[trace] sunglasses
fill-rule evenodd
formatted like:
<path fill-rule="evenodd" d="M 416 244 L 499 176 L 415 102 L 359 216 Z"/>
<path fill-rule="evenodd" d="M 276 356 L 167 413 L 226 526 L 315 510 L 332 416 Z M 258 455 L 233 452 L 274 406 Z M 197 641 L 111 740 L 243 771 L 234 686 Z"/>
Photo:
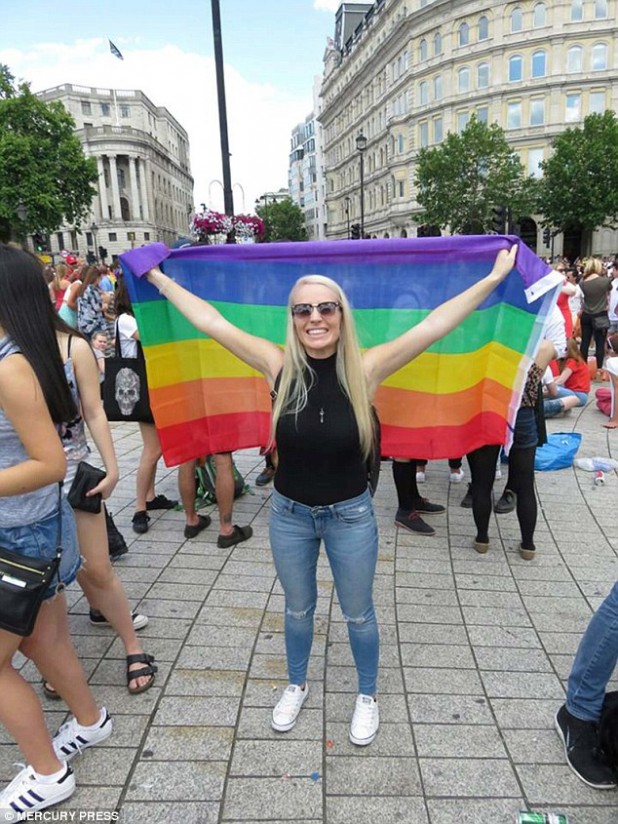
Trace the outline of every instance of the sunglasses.
<path fill-rule="evenodd" d="M 314 308 L 316 308 L 322 317 L 328 317 L 334 315 L 341 305 L 338 301 L 326 301 L 314 304 L 306 303 L 300 303 L 292 305 L 291 312 L 294 317 L 303 317 L 305 318 L 311 316 Z"/>

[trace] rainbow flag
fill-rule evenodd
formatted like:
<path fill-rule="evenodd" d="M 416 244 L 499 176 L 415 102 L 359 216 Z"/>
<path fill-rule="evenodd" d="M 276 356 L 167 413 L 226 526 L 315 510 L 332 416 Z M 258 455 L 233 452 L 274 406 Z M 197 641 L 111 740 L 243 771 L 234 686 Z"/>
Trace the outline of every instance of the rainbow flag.
<path fill-rule="evenodd" d="M 227 319 L 251 333 L 284 345 L 288 294 L 295 281 L 304 274 L 319 273 L 333 278 L 343 287 L 352 305 L 362 348 L 390 340 L 417 323 L 433 309 L 489 273 L 498 250 L 519 242 L 517 268 L 462 325 L 384 382 L 374 398 L 382 424 L 382 455 L 431 459 L 457 457 L 487 443 L 509 443 L 527 369 L 541 339 L 543 325 L 554 304 L 561 279 L 515 237 L 483 236 L 438 238 L 199 246 L 169 251 L 160 243 L 127 252 L 120 257 L 125 274 L 139 275 L 156 263 L 180 284 L 215 305 Z M 127 278 L 146 358 L 151 403 L 167 466 L 209 453 L 268 444 L 271 403 L 265 378 L 193 327 L 151 284 L 137 276 Z"/>

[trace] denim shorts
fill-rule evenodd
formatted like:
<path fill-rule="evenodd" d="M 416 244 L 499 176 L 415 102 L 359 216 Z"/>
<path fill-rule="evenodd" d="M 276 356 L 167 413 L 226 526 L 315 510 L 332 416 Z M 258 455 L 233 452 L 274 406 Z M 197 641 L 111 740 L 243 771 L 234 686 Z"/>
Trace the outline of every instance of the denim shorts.
<path fill-rule="evenodd" d="M 26 526 L 0 527 L 0 546 L 27 557 L 42 559 L 52 559 L 56 555 L 58 531 L 58 510 L 56 510 L 41 521 Z M 61 580 L 66 586 L 75 580 L 81 561 L 73 511 L 63 495 L 61 506 L 62 517 L 61 538 L 62 553 L 59 572 Z M 56 594 L 57 578 L 44 595 L 46 600 Z"/>
<path fill-rule="evenodd" d="M 512 448 L 517 448 L 522 449 L 537 446 L 538 442 L 538 431 L 536 421 L 535 409 L 528 407 L 521 407 L 518 411 L 516 418 Z"/>

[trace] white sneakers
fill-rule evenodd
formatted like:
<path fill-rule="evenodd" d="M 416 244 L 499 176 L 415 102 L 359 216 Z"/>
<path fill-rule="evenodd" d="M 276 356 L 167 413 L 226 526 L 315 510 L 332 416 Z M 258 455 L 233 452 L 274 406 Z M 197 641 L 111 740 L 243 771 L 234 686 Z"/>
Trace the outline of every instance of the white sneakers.
<path fill-rule="evenodd" d="M 358 746 L 366 746 L 372 743 L 377 734 L 379 726 L 379 710 L 378 703 L 373 697 L 359 693 L 357 697 L 355 708 L 350 728 L 349 738 L 352 743 Z"/>
<path fill-rule="evenodd" d="M 370 695 L 358 694 L 349 734 L 350 741 L 357 746 L 366 746 L 372 743 L 377 734 L 379 726 L 379 713 L 378 702 Z M 295 725 L 301 709 L 308 694 L 308 683 L 303 690 L 299 685 L 288 685 L 273 711 L 271 724 L 273 729 L 279 732 L 286 732 L 291 730 Z"/>
<path fill-rule="evenodd" d="M 281 698 L 275 707 L 273 711 L 271 724 L 273 729 L 279 732 L 286 732 L 290 730 L 295 726 L 299 713 L 308 694 L 308 684 L 306 683 L 304 689 L 297 685 L 290 684 L 285 690 Z"/>
<path fill-rule="evenodd" d="M 37 775 L 31 766 L 25 766 L 0 794 L 0 821 L 16 821 L 23 820 L 22 816 L 42 810 L 59 803 L 72 795 L 75 790 L 75 779 L 72 768 L 65 763 L 57 775 L 47 776 Z"/>
<path fill-rule="evenodd" d="M 453 469 L 450 473 L 449 479 L 450 483 L 461 483 L 465 476 L 464 470 L 461 468 Z"/>

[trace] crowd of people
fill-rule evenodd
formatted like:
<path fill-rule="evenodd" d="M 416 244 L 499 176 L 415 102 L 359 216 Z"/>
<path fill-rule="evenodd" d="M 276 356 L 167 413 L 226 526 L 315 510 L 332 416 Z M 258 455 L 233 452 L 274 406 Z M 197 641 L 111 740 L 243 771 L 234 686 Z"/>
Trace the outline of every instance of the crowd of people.
<path fill-rule="evenodd" d="M 109 498 L 118 480 L 118 466 L 100 392 L 107 356 L 117 349 L 127 359 L 140 356 L 139 332 L 123 276 L 100 266 L 57 266 L 46 284 L 37 258 L 15 247 L 0 245 L 0 493 L 0 545 L 28 555 L 35 530 L 39 554 L 55 553 L 59 528 L 62 542 L 61 585 L 48 592 L 32 634 L 25 638 L 0 629 L 0 719 L 26 755 L 28 764 L 0 795 L 0 809 L 19 812 L 44 809 L 69 797 L 76 787 L 70 759 L 112 734 L 112 718 L 94 700 L 69 636 L 63 587 L 77 579 L 89 603 L 91 623 L 115 628 L 125 648 L 127 689 L 133 695 L 151 688 L 158 670 L 153 656 L 145 652 L 136 634 L 149 620 L 132 609 L 108 556 L 104 509 L 97 514 L 72 510 L 65 499 L 80 461 L 88 457 L 87 426 L 105 469 L 105 477 L 87 493 Z M 259 484 L 275 483 L 271 498 L 270 539 L 275 567 L 285 595 L 285 640 L 289 683 L 272 712 L 272 729 L 282 733 L 293 729 L 309 692 L 307 676 L 317 598 L 317 559 L 324 542 L 359 679 L 348 738 L 357 746 L 371 745 L 379 730 L 379 630 L 372 597 L 378 550 L 378 533 L 366 468 L 376 439 L 371 401 L 380 383 L 459 325 L 506 278 L 515 263 L 517 247 L 501 251 L 487 275 L 394 340 L 360 353 L 349 302 L 337 282 L 315 274 L 298 280 L 289 295 L 286 339 L 284 349 L 232 325 L 209 303 L 189 293 L 156 267 L 143 274 L 193 325 L 265 376 L 273 397 L 272 443 Z M 614 296 L 618 270 L 593 258 L 571 272 L 562 261 L 554 266 L 566 276 L 558 307 L 529 371 L 516 418 L 505 493 L 493 507 L 500 514 L 515 510 L 521 530 L 520 556 L 527 561 L 537 556 L 534 536 L 537 514 L 534 475 L 535 450 L 544 438 L 544 415 L 561 414 L 587 402 L 591 382 L 614 374 L 612 358 L 618 363 L 618 335 L 607 332 L 618 317 Z M 572 769 L 592 787 L 616 787 L 616 779 L 601 750 L 597 733 L 605 689 L 618 655 L 615 587 L 582 643 L 569 684 L 569 696 L 555 719 Z M 493 488 L 504 443 L 488 444 L 466 455 L 471 481 L 462 505 L 471 507 L 476 530 L 473 548 L 481 554 L 490 550 L 489 525 Z M 424 535 L 435 533 L 424 517 L 443 514 L 446 508 L 421 496 L 417 485 L 425 480 L 426 463 L 391 456 L 398 501 L 396 526 Z M 141 535 L 150 528 L 148 511 L 173 508 L 177 502 L 155 492 L 156 467 L 162 452 L 154 422 L 139 422 L 143 448 L 136 475 L 136 508 L 131 526 Z M 234 490 L 231 454 L 215 455 L 220 547 L 230 547 L 252 537 L 251 527 L 232 524 Z M 18 649 L 39 667 L 46 696 L 64 699 L 74 716 L 51 738 L 37 694 L 10 663 Z M 195 510 L 195 460 L 179 467 L 178 486 L 186 517 L 184 536 L 188 541 L 210 526 L 211 519 Z M 466 476 L 461 455 L 450 460 L 450 481 L 457 484 Z M 590 343 L 594 340 L 596 369 L 591 379 L 587 361 Z M 618 427 L 614 403 L 607 426 Z"/>

